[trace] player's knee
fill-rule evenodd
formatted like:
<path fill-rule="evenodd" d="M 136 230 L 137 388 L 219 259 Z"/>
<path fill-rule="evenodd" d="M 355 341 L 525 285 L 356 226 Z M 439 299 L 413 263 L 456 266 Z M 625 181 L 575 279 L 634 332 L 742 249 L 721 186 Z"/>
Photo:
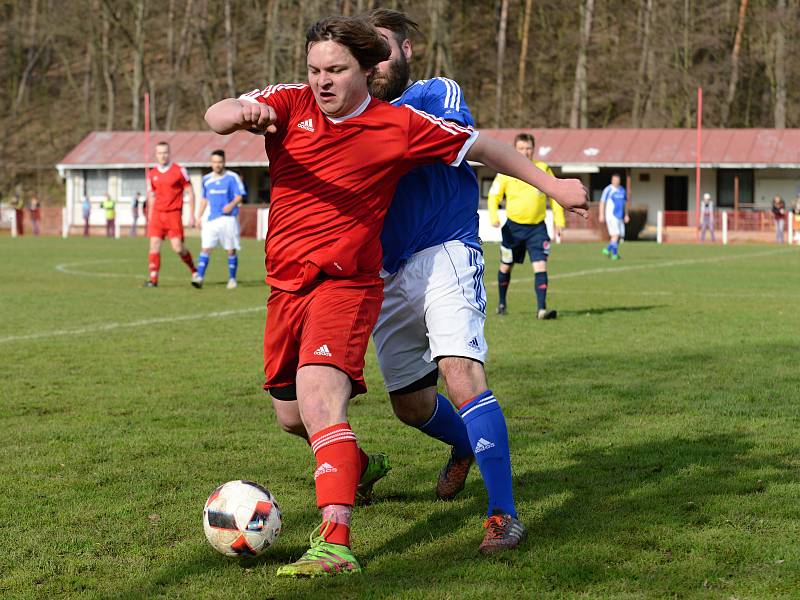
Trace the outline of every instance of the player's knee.
<path fill-rule="evenodd" d="M 505 273 L 509 273 L 512 271 L 513 265 L 514 264 L 502 263 L 501 261 L 499 268 L 500 272 Z"/>
<path fill-rule="evenodd" d="M 393 410 L 398 419 L 408 426 L 419 427 L 427 422 L 431 417 L 435 404 L 435 399 L 436 391 L 434 387 L 432 394 L 424 394 L 420 392 L 402 395 L 390 394 Z"/>
<path fill-rule="evenodd" d="M 395 415 L 405 424 L 416 427 L 421 426 L 429 420 L 435 408 L 436 404 L 438 374 L 438 369 L 436 369 L 409 385 L 389 393 Z"/>
<path fill-rule="evenodd" d="M 482 362 L 462 357 L 445 357 L 439 360 L 439 368 L 445 383 L 448 395 L 452 402 L 457 405 L 462 404 L 489 389 Z"/>

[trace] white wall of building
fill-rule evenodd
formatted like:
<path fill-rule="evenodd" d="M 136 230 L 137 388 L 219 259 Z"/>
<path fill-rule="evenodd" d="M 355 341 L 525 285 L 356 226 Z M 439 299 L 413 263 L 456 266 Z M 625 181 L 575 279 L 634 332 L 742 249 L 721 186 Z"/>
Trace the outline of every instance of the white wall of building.
<path fill-rule="evenodd" d="M 141 186 L 125 185 L 125 177 L 120 170 L 107 171 L 107 194 L 116 201 L 116 220 L 122 226 L 129 226 L 133 223 L 132 204 L 135 192 L 140 191 L 143 200 L 145 195 L 143 170 L 141 174 Z M 71 225 L 83 225 L 82 203 L 85 189 L 84 170 L 67 170 L 65 174 L 66 178 L 66 206 Z M 90 225 L 106 225 L 105 211 L 101 208 L 101 204 L 105 199 L 105 194 L 95 193 L 89 197 L 92 207 L 90 215 Z M 195 199 L 198 204 L 202 194 L 202 183 L 203 169 L 189 167 L 188 171 L 195 195 Z M 190 206 L 187 198 L 182 213 L 184 223 L 188 223 L 190 216 Z M 140 206 L 139 225 L 144 225 L 144 217 Z M 142 187 L 141 192 L 137 187 Z M 94 192 L 100 191 L 94 188 Z"/>
<path fill-rule="evenodd" d="M 755 188 L 754 201 L 757 206 L 766 208 L 770 206 L 775 195 L 781 196 L 788 206 L 793 202 L 800 192 L 800 171 L 794 170 L 765 169 L 755 171 Z"/>

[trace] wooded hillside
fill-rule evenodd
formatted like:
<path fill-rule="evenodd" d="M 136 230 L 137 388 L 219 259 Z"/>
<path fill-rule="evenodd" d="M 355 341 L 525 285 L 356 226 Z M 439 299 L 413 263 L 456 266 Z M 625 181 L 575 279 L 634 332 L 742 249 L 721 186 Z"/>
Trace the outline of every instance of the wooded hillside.
<path fill-rule="evenodd" d="M 304 78 L 304 27 L 321 16 L 336 13 L 353 14 L 376 5 L 405 10 L 420 23 L 422 34 L 415 41 L 414 78 L 446 75 L 461 83 L 479 127 L 693 127 L 696 86 L 704 87 L 705 122 L 708 127 L 800 127 L 800 0 L 395 0 L 380 2 L 369 0 L 0 0 L 0 106 L 4 107 L 0 116 L 0 197 L 17 185 L 60 201 L 59 184 L 53 165 L 91 129 L 125 130 L 143 128 L 143 93 L 150 92 L 152 129 L 202 129 L 204 109 L 213 101 L 277 81 L 295 81 Z"/>

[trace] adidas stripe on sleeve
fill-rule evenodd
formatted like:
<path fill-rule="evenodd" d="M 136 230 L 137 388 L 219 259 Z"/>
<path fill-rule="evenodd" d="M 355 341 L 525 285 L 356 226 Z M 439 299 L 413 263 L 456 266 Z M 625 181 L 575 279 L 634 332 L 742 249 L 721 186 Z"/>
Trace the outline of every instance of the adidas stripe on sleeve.
<path fill-rule="evenodd" d="M 453 121 L 465 126 L 474 126 L 474 120 L 464 99 L 462 90 L 455 81 L 442 77 L 438 77 L 427 81 L 422 109 L 427 113 L 443 117 L 449 121 Z"/>
<path fill-rule="evenodd" d="M 465 127 L 416 109 L 409 105 L 404 105 L 410 112 L 408 158 L 415 164 L 428 164 L 441 160 L 454 167 L 460 165 L 469 149 L 478 137 L 478 132 L 471 127 Z"/>

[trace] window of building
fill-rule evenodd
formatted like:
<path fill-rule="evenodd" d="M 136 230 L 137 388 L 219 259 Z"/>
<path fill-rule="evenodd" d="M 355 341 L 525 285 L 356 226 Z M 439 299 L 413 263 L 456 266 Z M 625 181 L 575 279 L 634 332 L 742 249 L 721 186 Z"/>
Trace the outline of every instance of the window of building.
<path fill-rule="evenodd" d="M 146 191 L 146 186 L 144 169 L 127 169 L 120 172 L 121 174 L 121 197 L 128 197 L 133 198 L 138 191 L 144 198 Z"/>
<path fill-rule="evenodd" d="M 106 196 L 108 193 L 108 172 L 104 170 L 88 170 L 84 172 L 85 182 L 85 193 L 90 197 Z"/>
<path fill-rule="evenodd" d="M 734 207 L 736 180 L 738 176 L 739 194 L 739 205 L 753 204 L 754 200 L 754 173 L 752 169 L 718 169 L 717 174 L 717 207 Z"/>
<path fill-rule="evenodd" d="M 590 173 L 590 201 L 599 202 L 601 198 L 603 190 L 610 184 L 612 175 L 616 174 L 620 176 L 621 180 L 621 184 L 623 187 L 627 185 L 626 180 L 626 170 L 623 168 L 607 168 L 603 167 L 596 173 Z"/>

